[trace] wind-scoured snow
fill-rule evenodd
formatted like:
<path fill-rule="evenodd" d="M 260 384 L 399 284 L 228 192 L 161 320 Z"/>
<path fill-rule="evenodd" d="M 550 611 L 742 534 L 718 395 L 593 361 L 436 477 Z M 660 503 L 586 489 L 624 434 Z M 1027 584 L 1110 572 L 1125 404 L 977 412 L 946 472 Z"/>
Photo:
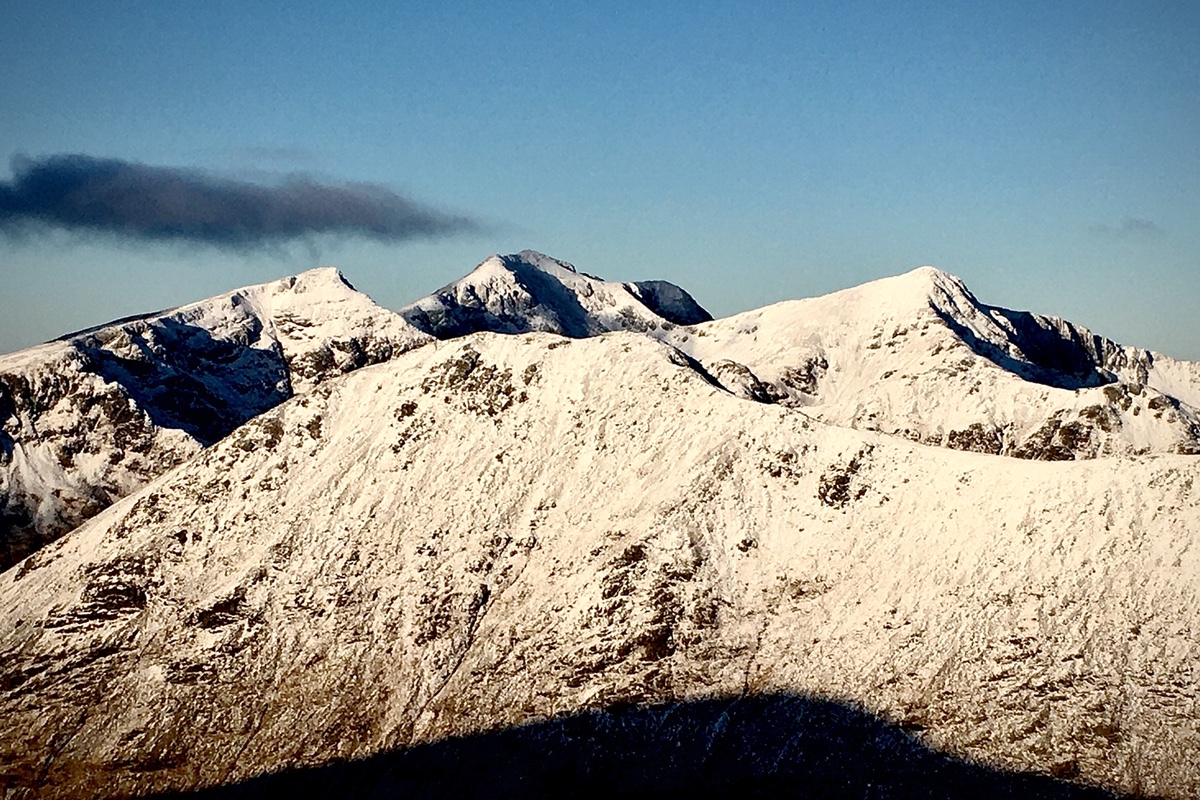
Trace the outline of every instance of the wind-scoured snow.
<path fill-rule="evenodd" d="M 322 268 L 270 283 L 248 287 L 170 311 L 90 329 L 32 348 L 0 357 L 0 568 L 6 567 L 231 431 L 252 417 L 336 374 L 378 362 L 430 339 L 352 288 L 334 268 Z"/>
<path fill-rule="evenodd" d="M 429 345 L 322 385 L 261 416 L 0 577 L 0 758 L 14 796 L 118 795 L 219 784 L 274 770 L 322 763 L 613 704 L 786 692 L 846 698 L 917 733 L 931 745 L 997 765 L 1052 773 L 1131 792 L 1182 798 L 1200 793 L 1199 651 L 1200 460 L 1180 454 L 1044 463 L 932 447 L 816 421 L 802 409 L 747 402 L 721 389 L 695 361 L 644 335 L 615 333 L 579 341 L 542 333 L 517 336 L 478 335 Z M 821 345 L 831 349 L 845 328 L 834 327 Z"/>

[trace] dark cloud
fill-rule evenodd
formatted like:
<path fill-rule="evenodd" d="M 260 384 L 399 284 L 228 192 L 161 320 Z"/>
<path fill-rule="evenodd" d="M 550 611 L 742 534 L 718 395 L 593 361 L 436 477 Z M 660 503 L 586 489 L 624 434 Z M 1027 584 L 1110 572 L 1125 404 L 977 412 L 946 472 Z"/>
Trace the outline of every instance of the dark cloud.
<path fill-rule="evenodd" d="M 272 184 L 223 179 L 198 171 L 70 154 L 34 159 L 17 157 L 12 160 L 13 180 L 0 183 L 0 228 L 11 233 L 36 225 L 81 232 L 100 232 L 138 240 L 187 242 L 234 248 L 273 246 L 326 234 L 359 236 L 387 242 L 468 232 L 479 228 L 473 220 L 431 210 L 382 186 L 363 183 L 323 183 L 302 175 L 294 175 Z"/>
<path fill-rule="evenodd" d="M 1093 226 L 1090 230 L 1095 234 L 1116 239 L 1143 238 L 1157 238 L 1163 235 L 1163 230 L 1151 220 L 1127 217 L 1122 220 L 1120 225 L 1115 227 L 1105 224 Z"/>

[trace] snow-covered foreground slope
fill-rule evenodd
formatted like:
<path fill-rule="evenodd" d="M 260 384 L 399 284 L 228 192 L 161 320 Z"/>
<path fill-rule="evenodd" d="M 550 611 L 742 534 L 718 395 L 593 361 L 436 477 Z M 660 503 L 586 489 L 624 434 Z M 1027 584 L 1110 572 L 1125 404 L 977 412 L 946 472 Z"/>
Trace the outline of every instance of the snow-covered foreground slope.
<path fill-rule="evenodd" d="M 245 288 L 159 314 L 124 320 L 0 357 L 0 570 L 8 566 L 229 432 L 248 419 L 334 375 L 389 358 L 430 338 L 352 288 L 335 269 L 322 268 L 270 283 Z"/>
<path fill-rule="evenodd" d="M 802 406 L 823 420 L 954 448 L 1033 459 L 1054 460 L 1153 452 L 1200 453 L 1200 364 L 1176 361 L 1144 350 L 1122 346 L 1060 319 L 982 305 L 956 277 L 925 267 L 823 297 L 785 302 L 692 328 L 664 332 L 659 335 L 698 359 L 731 390 L 759 400 Z"/>
<path fill-rule="evenodd" d="M 483 261 L 469 275 L 402 309 L 400 313 L 417 328 L 443 339 L 484 331 L 510 334 L 545 330 L 577 338 L 618 330 L 653 331 L 711 320 L 711 316 L 683 289 L 665 281 L 611 282 L 577 272 L 573 265 L 530 250 L 511 255 L 494 255 Z"/>
<path fill-rule="evenodd" d="M 260 417 L 0 577 L 0 761 L 13 797 L 112 794 L 209 785 L 612 704 L 781 692 L 845 698 L 917 732 L 932 745 L 999 765 L 1053 772 L 1130 791 L 1186 798 L 1200 792 L 1200 678 L 1200 548 L 1199 460 L 1173 455 L 1046 464 L 935 448 L 816 422 L 799 409 L 744 402 L 722 390 L 678 352 L 643 335 L 617 333 L 590 339 L 485 334 L 431 345 L 327 383 Z"/>

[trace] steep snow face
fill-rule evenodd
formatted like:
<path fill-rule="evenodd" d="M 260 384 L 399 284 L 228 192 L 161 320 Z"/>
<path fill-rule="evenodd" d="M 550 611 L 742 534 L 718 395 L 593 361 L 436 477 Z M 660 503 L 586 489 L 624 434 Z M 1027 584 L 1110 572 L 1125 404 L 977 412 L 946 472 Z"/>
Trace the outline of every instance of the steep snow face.
<path fill-rule="evenodd" d="M 429 346 L 330 382 L 258 418 L 0 577 L 0 759 L 14 789 L 46 797 L 138 793 L 226 782 L 265 771 L 363 756 L 382 750 L 609 704 L 776 692 L 809 693 L 855 700 L 940 747 L 1003 766 L 1042 770 L 1149 795 L 1188 797 L 1200 792 L 1199 650 L 1200 460 L 1174 455 L 1045 464 L 934 448 L 816 422 L 800 409 L 745 402 L 718 388 L 687 357 L 642 335 L 617 333 L 586 340 L 482 334 Z"/>
<path fill-rule="evenodd" d="M 401 314 L 416 327 L 439 338 L 450 338 L 481 331 L 504 333 L 547 331 L 578 338 L 616 330 L 651 331 L 710 320 L 710 316 L 682 288 L 660 280 L 625 284 L 605 281 L 576 271 L 572 265 L 529 250 L 513 255 L 492 255 L 464 278 L 400 310 Z"/>
<path fill-rule="evenodd" d="M 818 298 L 786 302 L 698 326 L 656 334 L 701 361 L 722 384 L 746 398 L 799 406 L 827 421 L 955 448 L 1034 459 L 1056 460 L 1148 452 L 1200 453 L 1200 366 L 1117 344 L 1060 319 L 990 307 L 979 302 L 958 279 L 928 266 L 911 272 Z"/>
<path fill-rule="evenodd" d="M 0 358 L 0 569 L 8 566 L 192 454 L 224 436 L 250 418 L 334 375 L 386 359 L 431 338 L 353 289 L 334 268 L 322 268 L 263 285 L 249 287 L 163 313 L 101 326 Z"/>

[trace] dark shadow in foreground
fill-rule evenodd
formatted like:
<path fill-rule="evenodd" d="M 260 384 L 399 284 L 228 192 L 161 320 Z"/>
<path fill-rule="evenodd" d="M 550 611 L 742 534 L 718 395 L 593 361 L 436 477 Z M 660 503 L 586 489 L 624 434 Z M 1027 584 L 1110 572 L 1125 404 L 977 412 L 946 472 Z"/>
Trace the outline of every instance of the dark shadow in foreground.
<path fill-rule="evenodd" d="M 434 798 L 439 797 L 526 798 L 613 796 L 670 797 L 871 798 L 1047 798 L 1074 800 L 1115 797 L 1107 792 L 1042 776 L 1001 771 L 933 751 L 897 726 L 838 702 L 791 695 L 763 695 L 736 699 L 681 702 L 645 707 L 615 707 L 514 728 L 452 739 L 326 766 L 285 771 L 179 797 L 214 799 L 272 797 Z"/>

